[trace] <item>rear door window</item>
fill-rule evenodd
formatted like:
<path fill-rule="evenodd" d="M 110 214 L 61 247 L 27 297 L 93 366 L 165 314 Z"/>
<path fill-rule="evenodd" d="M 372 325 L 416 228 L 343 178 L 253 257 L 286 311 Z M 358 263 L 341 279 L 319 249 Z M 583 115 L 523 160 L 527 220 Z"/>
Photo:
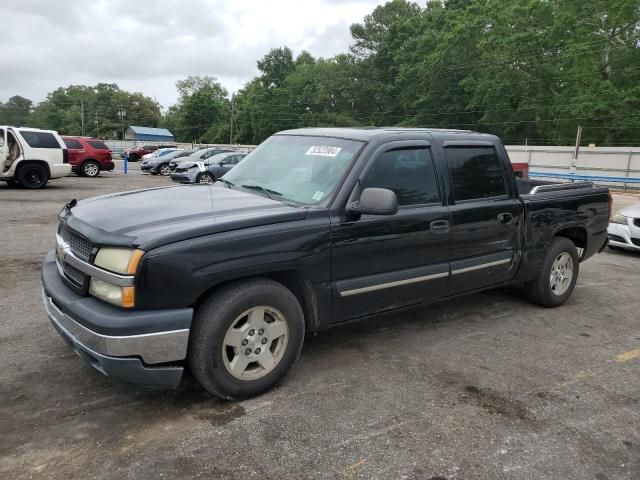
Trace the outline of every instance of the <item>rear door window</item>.
<path fill-rule="evenodd" d="M 101 150 L 108 150 L 109 148 L 104 142 L 95 140 L 91 140 L 87 142 L 93 147 L 93 148 Z"/>
<path fill-rule="evenodd" d="M 23 130 L 19 132 L 25 140 L 28 145 L 33 148 L 54 149 L 60 149 L 61 147 L 53 134 L 47 132 L 29 131 L 25 131 Z"/>
<path fill-rule="evenodd" d="M 77 140 L 73 139 L 63 139 L 68 149 L 75 149 L 79 150 L 83 148 L 81 143 Z"/>
<path fill-rule="evenodd" d="M 507 196 L 507 189 L 502 164 L 493 147 L 477 147 L 451 147 L 445 148 L 446 156 L 456 201 L 476 200 L 485 198 Z"/>

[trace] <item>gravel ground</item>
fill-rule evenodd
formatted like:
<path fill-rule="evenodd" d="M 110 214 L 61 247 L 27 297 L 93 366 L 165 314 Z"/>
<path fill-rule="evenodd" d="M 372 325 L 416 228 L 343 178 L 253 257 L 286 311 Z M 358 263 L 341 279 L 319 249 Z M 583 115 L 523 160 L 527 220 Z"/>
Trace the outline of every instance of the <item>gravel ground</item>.
<path fill-rule="evenodd" d="M 608 250 L 583 264 L 575 293 L 563 308 L 548 310 L 531 305 L 514 288 L 492 291 L 402 314 L 389 315 L 329 331 L 307 339 L 300 362 L 282 386 L 258 399 L 228 404 L 209 397 L 188 377 L 177 391 L 159 392 L 139 391 L 108 381 L 72 353 L 47 321 L 41 304 L 39 270 L 42 257 L 53 246 L 57 212 L 68 199 L 167 184 L 168 179 L 138 174 L 139 165 L 131 165 L 132 175 L 104 174 L 96 179 L 72 177 L 54 181 L 43 191 L 14 190 L 0 183 L 2 266 L 0 336 L 0 478 L 87 479 L 193 478 L 282 479 L 286 478 L 389 479 L 639 479 L 640 468 L 640 255 Z M 616 207 L 640 200 L 636 195 L 615 195 Z"/>

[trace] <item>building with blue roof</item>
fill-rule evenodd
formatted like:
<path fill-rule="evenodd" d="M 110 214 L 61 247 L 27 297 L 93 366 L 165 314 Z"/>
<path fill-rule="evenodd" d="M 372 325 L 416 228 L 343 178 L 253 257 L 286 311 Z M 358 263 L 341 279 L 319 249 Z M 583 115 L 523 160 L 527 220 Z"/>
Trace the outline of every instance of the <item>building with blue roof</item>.
<path fill-rule="evenodd" d="M 174 136 L 169 130 L 162 128 L 156 128 L 137 126 L 129 126 L 125 133 L 125 139 L 128 140 L 148 141 L 163 142 L 174 142 Z"/>

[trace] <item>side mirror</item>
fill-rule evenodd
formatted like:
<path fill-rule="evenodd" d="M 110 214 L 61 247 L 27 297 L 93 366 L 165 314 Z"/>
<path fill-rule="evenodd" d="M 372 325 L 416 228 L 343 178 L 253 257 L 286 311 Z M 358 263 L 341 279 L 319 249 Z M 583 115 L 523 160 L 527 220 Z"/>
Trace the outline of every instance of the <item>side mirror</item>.
<path fill-rule="evenodd" d="M 397 213 L 398 209 L 398 204 L 396 195 L 392 190 L 383 188 L 365 188 L 362 192 L 359 200 L 352 203 L 348 206 L 348 213 L 353 214 L 384 215 L 393 215 Z"/>

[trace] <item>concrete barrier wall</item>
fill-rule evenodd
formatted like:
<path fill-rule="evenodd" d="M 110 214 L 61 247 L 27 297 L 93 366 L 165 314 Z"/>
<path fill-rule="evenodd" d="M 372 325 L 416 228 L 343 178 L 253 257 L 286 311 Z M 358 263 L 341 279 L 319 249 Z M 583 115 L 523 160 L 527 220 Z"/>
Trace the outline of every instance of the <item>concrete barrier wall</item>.
<path fill-rule="evenodd" d="M 640 187 L 640 148 L 630 147 L 581 147 L 576 162 L 576 175 L 597 177 L 594 181 L 604 185 L 630 187 Z M 530 172 L 534 174 L 569 174 L 574 147 L 566 146 L 505 146 L 512 162 L 523 162 L 529 164 Z M 620 177 L 629 178 L 627 183 Z M 611 181 L 603 180 L 611 176 Z M 612 181 L 615 176 L 616 181 Z"/>

